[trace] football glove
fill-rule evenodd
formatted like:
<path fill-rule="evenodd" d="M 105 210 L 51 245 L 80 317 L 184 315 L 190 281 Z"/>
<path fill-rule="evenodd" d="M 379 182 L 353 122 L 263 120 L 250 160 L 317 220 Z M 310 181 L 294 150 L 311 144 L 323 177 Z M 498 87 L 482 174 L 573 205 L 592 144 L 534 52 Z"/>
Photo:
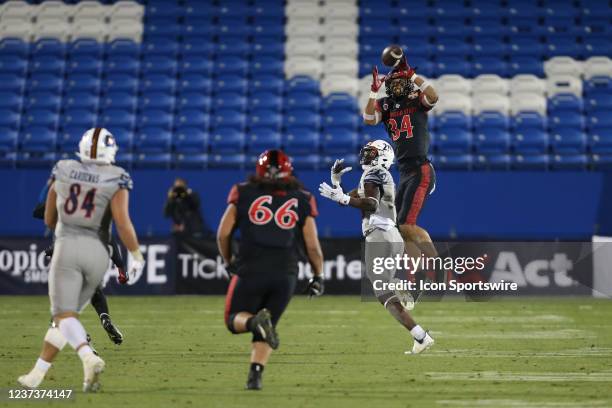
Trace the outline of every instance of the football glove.
<path fill-rule="evenodd" d="M 331 186 L 324 182 L 319 185 L 320 194 L 324 197 L 343 205 L 348 205 L 350 201 L 350 196 L 344 193 L 340 186 L 336 187 L 335 188 Z"/>
<path fill-rule="evenodd" d="M 385 76 L 379 76 L 377 66 L 374 66 L 372 70 L 372 78 L 371 91 L 377 93 L 380 89 L 384 82 Z"/>
<path fill-rule="evenodd" d="M 342 175 L 351 170 L 353 167 L 345 167 L 344 163 L 344 159 L 337 159 L 334 164 L 331 168 L 331 180 L 332 186 L 336 187 L 340 187 Z"/>
<path fill-rule="evenodd" d="M 394 72 L 398 72 L 403 76 L 410 80 L 413 80 L 413 76 L 414 76 L 416 72 L 414 68 L 410 67 L 408 63 L 407 62 L 406 56 L 404 54 L 401 61 L 398 65 L 394 70 Z"/>
<path fill-rule="evenodd" d="M 127 280 L 131 280 L 133 281 L 140 276 L 144 268 L 145 262 L 142 254 L 139 249 L 131 252 L 132 258 L 128 269 L 127 276 Z"/>
<path fill-rule="evenodd" d="M 311 297 L 315 296 L 316 297 L 321 296 L 324 292 L 324 281 L 323 276 L 317 275 L 310 279 L 306 289 L 306 293 Z"/>

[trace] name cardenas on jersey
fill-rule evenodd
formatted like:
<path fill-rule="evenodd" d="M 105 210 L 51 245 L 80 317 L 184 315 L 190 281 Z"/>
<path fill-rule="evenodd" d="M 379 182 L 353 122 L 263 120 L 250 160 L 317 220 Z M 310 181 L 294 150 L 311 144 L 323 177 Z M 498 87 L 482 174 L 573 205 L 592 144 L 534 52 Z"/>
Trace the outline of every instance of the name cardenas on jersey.
<path fill-rule="evenodd" d="M 48 272 L 49 268 L 46 264 L 45 257 L 44 248 L 39 250 L 37 244 L 30 244 L 29 251 L 23 250 L 10 250 L 8 249 L 0 250 L 0 272 L 8 274 L 15 277 L 22 276 L 25 283 L 46 283 L 48 279 Z"/>

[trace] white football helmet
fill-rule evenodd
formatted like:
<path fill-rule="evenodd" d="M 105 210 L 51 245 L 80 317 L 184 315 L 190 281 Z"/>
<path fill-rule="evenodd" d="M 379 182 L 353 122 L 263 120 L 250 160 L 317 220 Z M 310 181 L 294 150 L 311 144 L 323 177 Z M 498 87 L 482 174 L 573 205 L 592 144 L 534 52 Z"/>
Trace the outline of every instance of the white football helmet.
<path fill-rule="evenodd" d="M 106 128 L 93 128 L 86 131 L 83 135 L 79 143 L 79 151 L 77 155 L 83 163 L 110 164 L 114 163 L 116 153 L 118 149 L 113 135 Z"/>
<path fill-rule="evenodd" d="M 394 161 L 394 152 L 392 146 L 387 142 L 383 140 L 376 140 L 367 143 L 361 150 L 359 155 L 360 157 L 360 163 L 363 170 L 376 166 L 381 166 L 388 170 L 389 170 Z"/>

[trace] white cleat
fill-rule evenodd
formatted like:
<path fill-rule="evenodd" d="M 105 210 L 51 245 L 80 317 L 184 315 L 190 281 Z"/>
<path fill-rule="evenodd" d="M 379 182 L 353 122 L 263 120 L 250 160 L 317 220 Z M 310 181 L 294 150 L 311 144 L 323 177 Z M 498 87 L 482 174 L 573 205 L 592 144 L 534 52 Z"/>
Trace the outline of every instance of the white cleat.
<path fill-rule="evenodd" d="M 83 388 L 83 392 L 95 392 L 100 389 L 99 376 L 103 371 L 105 367 L 105 362 L 98 356 L 94 354 L 89 354 L 83 361 L 84 379 Z"/>
<path fill-rule="evenodd" d="M 413 347 L 411 351 L 406 351 L 405 354 L 418 354 L 423 352 L 430 348 L 435 342 L 433 338 L 428 334 L 430 333 L 426 333 L 426 335 L 423 340 L 419 342 L 415 339 L 414 342 Z"/>
<path fill-rule="evenodd" d="M 40 385 L 44 378 L 45 374 L 43 371 L 36 368 L 33 368 L 28 374 L 20 376 L 18 379 L 19 384 L 24 387 L 30 389 L 36 389 Z"/>

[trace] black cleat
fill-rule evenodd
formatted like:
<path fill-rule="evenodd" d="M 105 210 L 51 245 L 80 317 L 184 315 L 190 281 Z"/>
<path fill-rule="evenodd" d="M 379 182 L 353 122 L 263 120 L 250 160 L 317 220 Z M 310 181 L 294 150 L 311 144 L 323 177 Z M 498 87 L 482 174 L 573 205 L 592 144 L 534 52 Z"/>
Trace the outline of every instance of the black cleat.
<path fill-rule="evenodd" d="M 108 316 L 108 315 L 103 316 L 105 317 L 101 317 L 101 322 L 104 329 L 107 333 L 111 341 L 117 345 L 122 344 L 123 340 L 123 334 L 119 330 L 112 322 Z"/>
<path fill-rule="evenodd" d="M 279 347 L 279 339 L 274 327 L 271 321 L 271 315 L 269 311 L 264 308 L 259 311 L 253 318 L 253 324 L 254 330 L 256 330 L 270 347 L 275 350 Z"/>
<path fill-rule="evenodd" d="M 249 373 L 246 385 L 246 389 L 249 390 L 261 390 L 262 388 L 262 371 L 250 370 Z"/>

